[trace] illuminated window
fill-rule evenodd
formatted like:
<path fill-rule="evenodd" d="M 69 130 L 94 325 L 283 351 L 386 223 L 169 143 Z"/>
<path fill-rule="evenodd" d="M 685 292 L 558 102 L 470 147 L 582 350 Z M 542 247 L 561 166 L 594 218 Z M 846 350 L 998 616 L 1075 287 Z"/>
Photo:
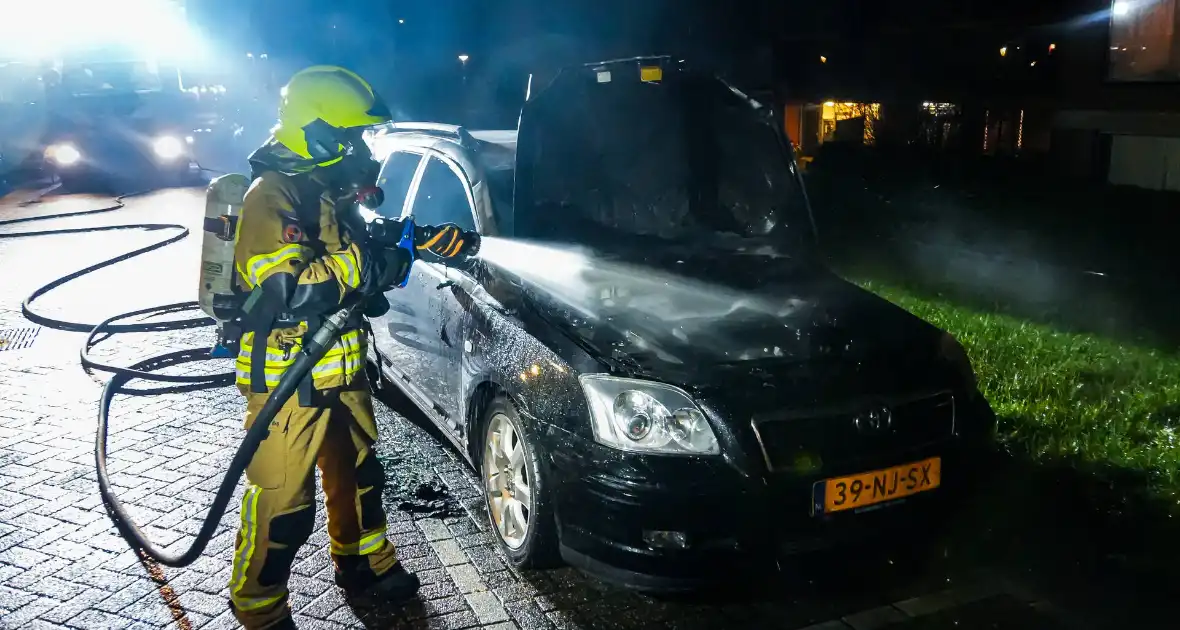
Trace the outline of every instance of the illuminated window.
<path fill-rule="evenodd" d="M 983 152 L 986 154 L 989 150 L 990 122 L 990 110 L 985 111 L 983 144 Z"/>
<path fill-rule="evenodd" d="M 1018 150 L 1023 148 L 1024 115 L 1024 110 L 1020 110 L 1016 146 Z"/>
<path fill-rule="evenodd" d="M 876 125 L 880 118 L 880 103 L 861 103 L 828 101 L 823 104 L 821 120 L 822 134 L 825 139 L 830 139 L 836 130 L 836 124 L 841 121 L 861 119 L 864 125 L 863 138 L 864 145 L 874 145 L 876 138 Z"/>
<path fill-rule="evenodd" d="M 864 141 L 866 145 L 874 145 L 876 140 L 876 125 L 880 118 L 880 103 L 871 103 L 864 106 L 865 128 Z"/>
<path fill-rule="evenodd" d="M 1116 0 L 1111 5 L 1109 58 L 1109 78 L 1118 81 L 1174 81 L 1180 78 L 1180 57 L 1172 54 L 1173 47 L 1177 44 L 1176 21 L 1180 0 Z"/>
<path fill-rule="evenodd" d="M 916 139 L 932 148 L 942 149 L 947 148 L 957 142 L 962 129 L 961 110 L 957 105 L 951 103 L 926 101 L 922 103 L 918 120 L 919 124 Z"/>
<path fill-rule="evenodd" d="M 923 109 L 928 113 L 937 116 L 947 116 L 957 113 L 957 105 L 950 103 L 924 102 L 923 105 Z"/>

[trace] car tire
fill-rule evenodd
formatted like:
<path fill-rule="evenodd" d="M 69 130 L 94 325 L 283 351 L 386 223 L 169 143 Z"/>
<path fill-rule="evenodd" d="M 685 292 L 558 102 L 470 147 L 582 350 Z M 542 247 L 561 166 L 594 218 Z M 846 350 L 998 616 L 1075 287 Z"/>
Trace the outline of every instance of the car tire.
<path fill-rule="evenodd" d="M 540 452 L 533 435 L 522 421 L 514 403 L 506 397 L 500 396 L 492 400 L 484 411 L 481 424 L 481 436 L 477 459 L 481 475 L 481 489 L 484 494 L 489 526 L 509 562 L 515 567 L 525 569 L 545 569 L 559 565 L 558 539 L 552 505 L 552 497 L 543 472 Z M 515 458 L 496 449 L 510 430 L 508 451 L 519 453 Z M 521 516 L 525 517 L 523 532 L 518 521 Z M 519 510 L 511 506 L 511 500 L 521 505 Z M 521 481 L 528 491 L 526 497 L 522 492 Z M 498 491 L 500 501 L 494 500 Z"/>

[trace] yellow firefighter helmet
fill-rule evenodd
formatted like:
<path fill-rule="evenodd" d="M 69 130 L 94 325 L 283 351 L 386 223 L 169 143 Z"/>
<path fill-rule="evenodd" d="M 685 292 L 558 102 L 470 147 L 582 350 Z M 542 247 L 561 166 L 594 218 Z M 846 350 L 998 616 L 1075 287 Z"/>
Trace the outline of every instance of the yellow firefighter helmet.
<path fill-rule="evenodd" d="M 278 122 L 272 133 L 276 141 L 303 158 L 315 161 L 317 165 L 326 166 L 339 160 L 347 150 L 348 143 L 360 139 L 351 137 L 345 130 L 354 130 L 389 121 L 392 117 L 387 106 L 370 84 L 358 75 L 342 67 L 322 65 L 307 68 L 295 74 L 281 92 Z"/>

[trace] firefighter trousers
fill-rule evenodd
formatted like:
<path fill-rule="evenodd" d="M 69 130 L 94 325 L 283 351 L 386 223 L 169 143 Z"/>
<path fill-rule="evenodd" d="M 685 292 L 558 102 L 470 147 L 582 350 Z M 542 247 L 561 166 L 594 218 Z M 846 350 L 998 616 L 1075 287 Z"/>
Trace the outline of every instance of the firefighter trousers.
<path fill-rule="evenodd" d="M 355 583 L 375 581 L 398 563 L 393 542 L 386 539 L 386 520 L 381 497 L 384 484 L 384 472 L 372 449 L 377 433 L 371 398 L 363 375 L 318 408 L 300 408 L 297 395 L 292 397 L 271 422 L 269 435 L 259 447 L 246 473 L 248 483 L 242 502 L 240 528 L 238 532 L 229 587 L 234 614 L 247 630 L 267 628 L 289 616 L 287 584 L 295 554 L 313 532 L 316 506 L 314 468 L 318 465 L 326 498 L 327 522 L 331 551 L 337 571 Z M 252 425 L 268 394 L 247 394 L 246 428 Z"/>

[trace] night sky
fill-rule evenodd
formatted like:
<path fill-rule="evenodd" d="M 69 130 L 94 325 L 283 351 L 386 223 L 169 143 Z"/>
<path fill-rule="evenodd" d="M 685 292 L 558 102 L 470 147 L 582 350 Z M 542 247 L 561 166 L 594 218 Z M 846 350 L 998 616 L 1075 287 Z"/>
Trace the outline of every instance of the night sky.
<path fill-rule="evenodd" d="M 844 52 L 841 58 L 856 61 L 924 47 L 929 57 L 955 57 L 970 50 L 950 45 L 966 30 L 985 30 L 992 41 L 1000 34 L 1058 20 L 1098 2 L 991 0 L 897 0 L 869 3 L 852 0 L 813 2 L 774 0 L 687 1 L 683 0 L 568 0 L 561 2 L 534 0 L 400 0 L 188 0 L 195 21 L 226 46 L 242 50 L 266 48 L 274 56 L 347 62 L 394 54 L 409 56 L 422 65 L 451 61 L 462 51 L 478 60 L 529 52 L 539 59 L 570 56 L 580 61 L 620 55 L 663 52 L 731 63 L 754 60 L 766 49 L 802 42 L 825 43 Z M 786 67 L 803 60 L 781 59 Z"/>
<path fill-rule="evenodd" d="M 1001 0 L 923 0 L 798 2 L 778 0 L 740 0 L 693 2 L 682 0 L 502 0 L 495 2 L 472 0 L 189 0 L 189 13 L 217 47 L 231 57 L 245 59 L 244 52 L 268 52 L 275 77 L 287 77 L 298 68 L 315 63 L 337 63 L 357 70 L 387 93 L 397 93 L 409 108 L 439 116 L 436 106 L 464 84 L 466 97 L 483 103 L 519 101 L 528 74 L 574 63 L 642 54 L 667 53 L 715 68 L 744 89 L 802 98 L 956 100 L 975 90 L 996 94 L 1050 88 L 1054 60 L 1046 58 L 1030 71 L 1028 62 L 1001 64 L 997 51 L 1010 38 L 1030 42 L 1020 55 L 1041 51 L 1059 36 L 1070 19 L 1104 7 L 1102 0 L 1084 2 Z M 471 56 L 465 67 L 457 61 L 460 53 Z"/>

